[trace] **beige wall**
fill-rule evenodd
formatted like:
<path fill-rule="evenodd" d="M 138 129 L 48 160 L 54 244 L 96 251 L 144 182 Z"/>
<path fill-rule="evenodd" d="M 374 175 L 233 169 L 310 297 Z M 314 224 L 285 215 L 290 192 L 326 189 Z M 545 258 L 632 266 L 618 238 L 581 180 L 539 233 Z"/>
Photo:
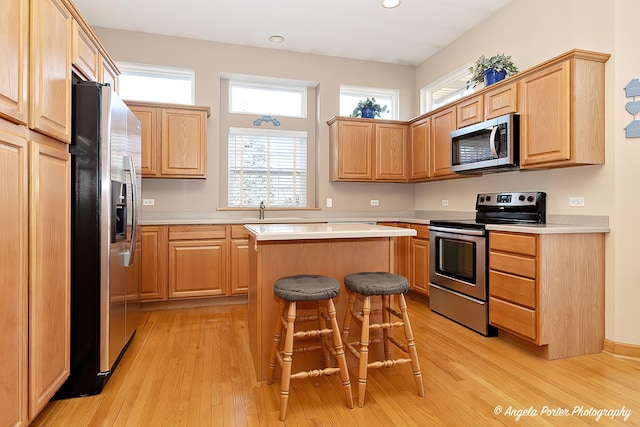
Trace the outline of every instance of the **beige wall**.
<path fill-rule="evenodd" d="M 632 79 L 640 76 L 637 52 L 637 18 L 640 14 L 640 4 L 633 0 L 618 0 L 607 2 L 596 0 L 542 0 L 538 1 L 514 0 L 512 3 L 420 65 L 416 73 L 417 90 L 449 71 L 475 59 L 482 54 L 508 53 L 522 70 L 574 48 L 606 52 L 612 55 L 606 66 L 606 165 L 590 166 L 547 171 L 512 172 L 454 181 L 420 184 L 416 186 L 416 209 L 437 210 L 474 210 L 475 193 L 486 191 L 518 191 L 537 190 L 547 192 L 549 214 L 608 215 L 612 231 L 607 237 L 606 284 L 606 337 L 617 342 L 640 344 L 640 309 L 640 274 L 637 244 L 640 234 L 637 219 L 640 208 L 637 186 L 640 178 L 640 139 L 625 139 L 623 129 L 633 118 L 625 110 L 624 86 Z M 585 207 L 568 207 L 569 196 L 585 196 Z M 449 200 L 449 207 L 441 207 L 442 198 Z"/>
<path fill-rule="evenodd" d="M 264 49 L 196 40 L 98 28 L 93 29 L 114 60 L 121 61 L 195 69 L 196 76 L 196 104 L 210 106 L 213 111 L 208 121 L 209 134 L 207 171 L 208 180 L 145 179 L 143 183 L 143 197 L 156 199 L 154 208 L 145 207 L 143 212 L 214 212 L 226 203 L 225 189 L 219 185 L 226 172 L 225 158 L 221 154 L 226 152 L 220 144 L 226 144 L 226 131 L 220 128 L 220 73 L 244 74 L 309 81 L 316 85 L 319 98 L 317 124 L 317 198 L 322 208 L 327 197 L 333 198 L 333 211 L 346 210 L 412 210 L 414 205 L 413 185 L 405 184 L 330 183 L 328 179 L 328 127 L 325 123 L 339 111 L 339 85 L 344 84 L 395 89 L 400 90 L 400 119 L 409 119 L 415 114 L 415 67 L 358 61 L 318 55 L 294 53 L 273 49 Z M 371 208 L 370 201 L 373 197 L 381 202 L 378 208 Z"/>

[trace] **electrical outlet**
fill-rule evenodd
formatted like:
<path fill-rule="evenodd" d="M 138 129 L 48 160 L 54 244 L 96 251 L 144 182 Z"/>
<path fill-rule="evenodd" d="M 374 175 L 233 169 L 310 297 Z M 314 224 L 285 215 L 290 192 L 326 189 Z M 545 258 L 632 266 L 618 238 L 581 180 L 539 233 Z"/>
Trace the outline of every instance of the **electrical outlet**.
<path fill-rule="evenodd" d="M 143 199 L 143 205 L 146 206 L 154 206 L 155 204 L 155 199 Z"/>
<path fill-rule="evenodd" d="M 444 206 L 448 206 L 449 202 L 447 199 L 442 199 L 441 203 L 443 207 Z"/>
<path fill-rule="evenodd" d="M 569 197 L 569 206 L 574 207 L 581 207 L 585 205 L 585 202 L 584 197 Z"/>
<path fill-rule="evenodd" d="M 327 198 L 326 201 L 326 206 L 327 208 L 331 208 L 332 206 L 332 198 Z"/>
<path fill-rule="evenodd" d="M 371 206 L 377 206 L 379 205 L 379 201 L 375 199 L 371 199 L 370 204 L 371 202 Z"/>

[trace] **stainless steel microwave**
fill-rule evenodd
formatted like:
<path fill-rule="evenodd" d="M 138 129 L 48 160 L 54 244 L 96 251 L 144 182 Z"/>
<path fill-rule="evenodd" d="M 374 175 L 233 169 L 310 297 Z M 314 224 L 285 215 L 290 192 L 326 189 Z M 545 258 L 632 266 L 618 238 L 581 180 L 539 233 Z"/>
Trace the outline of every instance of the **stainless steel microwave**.
<path fill-rule="evenodd" d="M 515 114 L 509 114 L 456 130 L 451 132 L 451 171 L 458 173 L 471 173 L 494 172 L 502 170 L 513 170 L 518 168 L 519 162 L 519 116 Z"/>

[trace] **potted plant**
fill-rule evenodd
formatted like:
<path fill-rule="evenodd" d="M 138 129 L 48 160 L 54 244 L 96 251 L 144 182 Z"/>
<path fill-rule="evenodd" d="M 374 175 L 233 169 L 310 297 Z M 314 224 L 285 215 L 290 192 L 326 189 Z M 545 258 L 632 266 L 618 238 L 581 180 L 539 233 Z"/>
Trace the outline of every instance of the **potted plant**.
<path fill-rule="evenodd" d="M 471 78 L 467 83 L 467 88 L 471 88 L 482 82 L 487 86 L 503 79 L 508 75 L 510 76 L 516 74 L 518 70 L 511 60 L 511 57 L 504 54 L 498 54 L 488 59 L 483 55 L 478 58 L 474 66 L 469 68 L 469 70 L 472 74 Z"/>
<path fill-rule="evenodd" d="M 380 117 L 381 113 L 385 113 L 387 109 L 387 105 L 381 106 L 376 102 L 375 98 L 368 98 L 367 96 L 366 100 L 360 100 L 355 108 L 351 114 L 351 117 L 374 118 L 375 116 Z"/>

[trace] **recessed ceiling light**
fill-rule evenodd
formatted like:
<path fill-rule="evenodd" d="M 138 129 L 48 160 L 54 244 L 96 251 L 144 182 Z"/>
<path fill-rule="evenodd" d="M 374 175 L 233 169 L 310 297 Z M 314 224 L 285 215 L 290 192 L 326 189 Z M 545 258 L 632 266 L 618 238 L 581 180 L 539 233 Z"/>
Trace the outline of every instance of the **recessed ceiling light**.
<path fill-rule="evenodd" d="M 382 6 L 385 8 L 394 8 L 400 5 L 401 1 L 402 0 L 382 0 Z"/>
<path fill-rule="evenodd" d="M 285 39 L 284 36 L 280 35 L 271 35 L 268 40 L 274 43 L 280 43 L 284 42 Z"/>

